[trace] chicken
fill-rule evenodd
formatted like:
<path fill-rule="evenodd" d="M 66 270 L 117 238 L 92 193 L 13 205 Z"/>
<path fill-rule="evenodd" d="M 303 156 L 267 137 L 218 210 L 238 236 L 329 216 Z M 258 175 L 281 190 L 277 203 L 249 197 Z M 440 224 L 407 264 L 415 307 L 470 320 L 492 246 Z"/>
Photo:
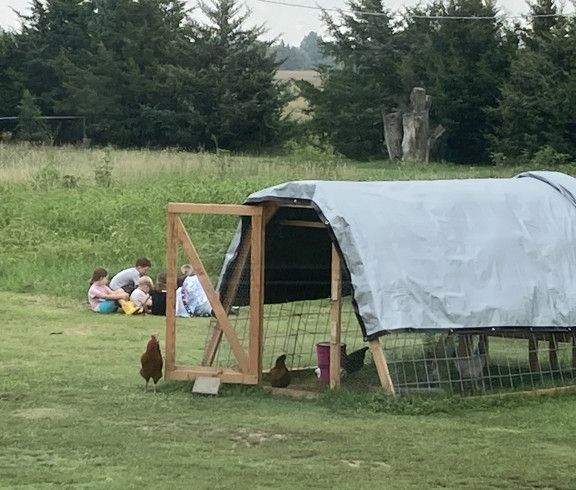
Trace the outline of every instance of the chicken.
<path fill-rule="evenodd" d="M 291 381 L 291 377 L 290 372 L 286 366 L 285 361 L 286 357 L 285 353 L 277 358 L 275 365 L 270 371 L 269 376 L 270 381 L 270 385 L 273 387 L 285 388 L 289 385 Z"/>
<path fill-rule="evenodd" d="M 149 340 L 145 351 L 141 357 L 141 363 L 142 367 L 139 374 L 146 380 L 145 390 L 148 391 L 148 384 L 150 379 L 152 379 L 154 383 L 154 393 L 156 393 L 156 384 L 162 376 L 163 360 L 159 343 L 155 335 L 151 335 L 151 339 Z"/>
<path fill-rule="evenodd" d="M 355 351 L 354 351 L 346 356 L 343 363 L 343 367 L 344 371 L 348 374 L 358 371 L 363 367 L 366 353 L 369 347 L 363 347 Z"/>

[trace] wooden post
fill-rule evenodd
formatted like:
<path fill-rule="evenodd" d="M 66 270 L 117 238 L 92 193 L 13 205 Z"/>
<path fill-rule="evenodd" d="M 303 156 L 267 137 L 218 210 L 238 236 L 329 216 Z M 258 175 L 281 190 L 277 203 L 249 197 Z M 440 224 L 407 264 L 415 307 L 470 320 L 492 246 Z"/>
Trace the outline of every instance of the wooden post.
<path fill-rule="evenodd" d="M 395 396 L 395 391 L 390 375 L 385 355 L 378 338 L 377 338 L 369 342 L 369 347 L 373 357 L 377 370 L 381 384 L 385 391 Z"/>
<path fill-rule="evenodd" d="M 385 142 L 388 153 L 389 159 L 402 159 L 402 138 L 403 134 L 402 125 L 402 113 L 399 111 L 391 113 L 383 116 Z"/>
<path fill-rule="evenodd" d="M 165 356 L 165 370 L 168 379 L 169 373 L 175 369 L 175 353 L 176 331 L 176 283 L 177 255 L 176 226 L 178 217 L 176 213 L 168 212 L 167 237 L 167 254 L 166 258 L 167 274 L 166 309 Z"/>
<path fill-rule="evenodd" d="M 340 259 L 336 246 L 332 243 L 331 274 L 331 296 L 330 319 L 330 389 L 340 388 L 341 351 L 341 282 Z"/>
<path fill-rule="evenodd" d="M 261 384 L 262 374 L 263 337 L 264 267 L 264 241 L 265 239 L 262 215 L 255 215 L 251 217 L 250 287 L 250 312 L 249 335 L 249 374 L 256 375 L 258 380 L 258 384 Z"/>
<path fill-rule="evenodd" d="M 572 370 L 576 372 L 576 331 L 573 331 L 572 334 Z"/>
<path fill-rule="evenodd" d="M 539 365 L 538 352 L 538 342 L 535 335 L 530 335 L 528 341 L 529 339 L 528 347 L 529 367 L 532 372 L 538 372 L 540 369 Z"/>
<path fill-rule="evenodd" d="M 550 369 L 553 371 L 559 371 L 558 350 L 557 352 L 558 346 L 556 338 L 555 333 L 552 333 L 549 342 L 549 355 Z"/>

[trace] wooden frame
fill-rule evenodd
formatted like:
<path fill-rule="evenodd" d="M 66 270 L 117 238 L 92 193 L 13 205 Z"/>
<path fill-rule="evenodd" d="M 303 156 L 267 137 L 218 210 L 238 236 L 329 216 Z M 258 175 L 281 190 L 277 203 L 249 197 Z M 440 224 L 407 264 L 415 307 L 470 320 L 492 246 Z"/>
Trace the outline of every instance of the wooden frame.
<path fill-rule="evenodd" d="M 201 376 L 217 376 L 224 382 L 250 384 L 260 384 L 262 380 L 265 226 L 280 206 L 274 203 L 263 203 L 257 206 L 183 203 L 169 203 L 168 208 L 167 247 L 167 275 L 166 326 L 165 375 L 166 379 L 191 381 Z M 216 320 L 211 336 L 204 353 L 201 366 L 176 366 L 176 287 L 177 254 L 179 245 L 182 247 L 210 301 Z M 232 215 L 250 218 L 250 226 L 241 238 L 236 268 L 231 275 L 228 289 L 220 298 L 211 282 L 199 256 L 180 218 L 179 214 L 209 214 Z M 342 292 L 340 258 L 337 248 L 333 243 L 331 254 L 330 358 L 330 388 L 340 387 L 341 350 L 341 322 Z M 248 255 L 250 255 L 250 315 L 248 352 L 244 350 L 228 318 L 228 312 L 235 296 Z M 383 349 L 378 340 L 372 340 L 370 346 L 382 386 L 388 393 L 395 394 Z M 216 352 L 224 335 L 237 361 L 238 369 L 213 367 Z M 319 221 L 285 220 L 280 223 L 286 226 L 326 228 L 325 224 Z M 281 206 L 289 207 L 310 208 L 310 205 L 290 203 Z"/>
<path fill-rule="evenodd" d="M 234 382 L 248 384 L 257 384 L 261 381 L 262 365 L 262 297 L 264 236 L 262 221 L 265 208 L 254 206 L 205 204 L 169 203 L 168 208 L 167 253 L 167 282 L 170 286 L 167 290 L 166 324 L 165 379 L 192 380 L 200 376 L 218 376 L 225 382 Z M 214 214 L 244 216 L 251 218 L 249 246 L 251 259 L 250 268 L 251 278 L 250 307 L 249 351 L 245 353 L 228 318 L 228 311 L 230 304 L 220 300 L 210 280 L 190 238 L 179 216 L 183 213 L 192 214 Z M 209 365 L 197 366 L 177 366 L 175 362 L 176 344 L 176 296 L 175 292 L 177 261 L 177 249 L 180 242 L 212 306 L 216 321 L 212 338 L 204 357 Z M 210 366 L 222 335 L 225 336 L 238 363 L 239 370 L 225 369 Z"/>

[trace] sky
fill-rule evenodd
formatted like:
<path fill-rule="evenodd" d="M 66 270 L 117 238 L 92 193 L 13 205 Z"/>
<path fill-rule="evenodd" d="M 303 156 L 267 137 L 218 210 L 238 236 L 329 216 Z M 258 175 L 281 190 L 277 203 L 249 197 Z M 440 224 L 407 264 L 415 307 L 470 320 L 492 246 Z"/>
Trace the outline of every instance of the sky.
<path fill-rule="evenodd" d="M 252 11 L 248 21 L 248 26 L 263 24 L 267 29 L 266 39 L 280 38 L 287 44 L 298 46 L 303 38 L 312 31 L 323 34 L 323 28 L 320 7 L 328 10 L 331 15 L 337 17 L 336 9 L 347 9 L 347 0 L 239 0 L 239 5 L 243 4 Z M 31 1 L 28 0 L 0 0 L 0 26 L 5 29 L 18 29 L 18 19 L 12 9 L 25 13 Z M 497 4 L 502 12 L 508 15 L 520 15 L 528 10 L 526 0 L 498 0 Z M 393 11 L 408 6 L 413 6 L 417 4 L 417 0 L 410 1 L 402 0 L 385 0 L 384 4 L 388 9 Z M 197 4 L 195 0 L 186 0 L 191 7 Z M 424 4 L 429 3 L 423 0 Z"/>

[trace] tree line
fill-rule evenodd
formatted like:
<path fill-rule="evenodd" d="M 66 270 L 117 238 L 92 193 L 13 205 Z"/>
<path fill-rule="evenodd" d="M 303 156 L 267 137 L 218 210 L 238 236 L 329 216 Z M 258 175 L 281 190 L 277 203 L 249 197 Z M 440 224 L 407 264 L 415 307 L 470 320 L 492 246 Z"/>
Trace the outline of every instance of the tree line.
<path fill-rule="evenodd" d="M 431 157 L 459 163 L 498 163 L 545 154 L 556 161 L 576 157 L 576 18 L 561 13 L 554 0 L 534 0 L 525 19 L 505 19 L 491 0 L 437 0 L 392 13 L 382 0 L 349 0 L 346 11 L 323 15 L 327 35 L 320 39 L 314 32 L 303 40 L 307 56 L 312 56 L 321 81 L 319 85 L 298 80 L 296 93 L 291 85 L 274 79 L 276 71 L 290 59 L 284 44 L 262 40 L 265 26 L 245 28 L 250 13 L 243 10 L 237 0 L 206 0 L 197 4 L 203 20 L 199 21 L 180 0 L 32 0 L 30 14 L 21 17 L 21 30 L 0 33 L 0 116 L 19 116 L 18 120 L 0 121 L 23 139 L 36 140 L 77 141 L 87 135 L 94 143 L 124 146 L 178 147 L 193 150 L 270 151 L 289 139 L 328 148 L 353 159 L 385 159 L 382 115 L 408 107 L 411 88 L 421 86 L 432 96 L 431 119 L 447 128 Z M 307 100 L 308 119 L 295 121 L 285 116 L 286 104 L 297 95 Z M 60 115 L 81 116 L 81 119 L 38 119 Z"/>

